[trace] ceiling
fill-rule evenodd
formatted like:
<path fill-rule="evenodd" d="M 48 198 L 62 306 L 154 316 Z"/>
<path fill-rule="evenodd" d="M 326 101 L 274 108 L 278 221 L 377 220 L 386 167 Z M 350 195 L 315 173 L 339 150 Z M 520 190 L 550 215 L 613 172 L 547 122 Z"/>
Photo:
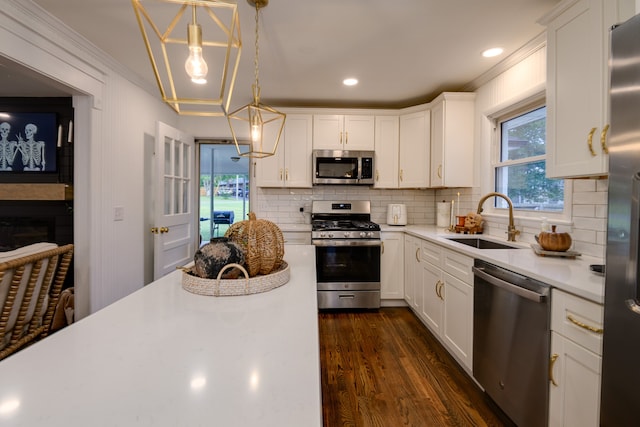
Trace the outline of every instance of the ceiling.
<path fill-rule="evenodd" d="M 314 2 L 301 0 L 272 0 L 260 13 L 259 34 L 259 75 L 263 102 L 276 106 L 360 107 L 399 108 L 430 101 L 441 92 L 460 90 L 545 30 L 536 21 L 561 0 L 323 0 Z M 32 0 L 135 73 L 155 87 L 155 81 L 130 0 Z M 251 102 L 251 86 L 254 81 L 254 53 L 255 9 L 244 0 L 238 0 L 243 51 L 232 104 L 238 106 Z M 44 81 L 34 73 L 28 73 L 5 60 L 0 62 L 0 75 L 6 83 L 0 90 L 1 96 L 59 96 L 63 88 Z M 497 45 L 505 49 L 503 56 L 488 59 L 481 56 L 483 50 Z M 341 81 L 347 77 L 358 77 L 360 84 L 346 88 Z"/>

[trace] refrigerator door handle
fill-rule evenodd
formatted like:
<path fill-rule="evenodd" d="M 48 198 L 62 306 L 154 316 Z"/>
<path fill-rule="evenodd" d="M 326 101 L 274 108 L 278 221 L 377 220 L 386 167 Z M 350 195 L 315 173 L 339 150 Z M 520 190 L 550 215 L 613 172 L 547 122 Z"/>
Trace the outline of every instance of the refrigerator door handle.
<path fill-rule="evenodd" d="M 630 247 L 630 258 L 635 272 L 634 279 L 635 283 L 634 290 L 635 294 L 630 298 L 625 301 L 627 307 L 633 312 L 640 315 L 640 306 L 638 303 L 638 296 L 640 284 L 638 280 L 640 277 L 639 253 L 640 233 L 639 225 L 640 217 L 640 171 L 634 174 L 632 182 L 631 212 Z"/>

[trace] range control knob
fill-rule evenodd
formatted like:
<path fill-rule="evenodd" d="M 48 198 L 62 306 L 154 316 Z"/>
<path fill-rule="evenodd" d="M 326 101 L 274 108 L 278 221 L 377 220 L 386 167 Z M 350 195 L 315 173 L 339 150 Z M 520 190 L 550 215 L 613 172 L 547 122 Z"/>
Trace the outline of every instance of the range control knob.
<path fill-rule="evenodd" d="M 343 233 L 345 238 L 349 238 L 350 236 L 350 232 L 346 231 Z"/>
<path fill-rule="evenodd" d="M 365 238 L 367 233 L 363 231 L 364 232 L 360 232 L 359 235 L 361 238 Z"/>

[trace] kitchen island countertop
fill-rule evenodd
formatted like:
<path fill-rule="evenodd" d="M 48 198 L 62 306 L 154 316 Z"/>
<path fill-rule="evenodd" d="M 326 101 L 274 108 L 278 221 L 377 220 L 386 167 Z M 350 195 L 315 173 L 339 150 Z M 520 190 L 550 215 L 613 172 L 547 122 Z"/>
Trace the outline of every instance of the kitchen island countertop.
<path fill-rule="evenodd" d="M 292 269 L 289 283 L 268 292 L 249 296 L 213 297 L 192 294 L 182 289 L 180 271 L 173 272 L 157 281 L 0 362 L 0 425 L 23 426 L 275 426 L 322 426 L 319 349 L 315 279 L 315 251 L 313 246 L 286 246 L 284 258 Z"/>

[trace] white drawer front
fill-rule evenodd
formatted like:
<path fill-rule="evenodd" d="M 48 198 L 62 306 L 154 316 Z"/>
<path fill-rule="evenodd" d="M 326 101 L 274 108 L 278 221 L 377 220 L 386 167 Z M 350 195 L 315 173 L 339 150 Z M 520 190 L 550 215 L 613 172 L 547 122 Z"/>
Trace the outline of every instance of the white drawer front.
<path fill-rule="evenodd" d="M 421 240 L 421 259 L 429 262 L 439 267 L 440 267 L 442 258 L 442 254 L 444 250 L 442 247 L 438 245 L 425 240 Z"/>
<path fill-rule="evenodd" d="M 602 338 L 603 318 L 604 310 L 603 306 L 573 295 L 564 292 L 557 289 L 552 289 L 552 309 L 551 328 L 558 333 L 599 355 L 602 355 Z"/>
<path fill-rule="evenodd" d="M 474 262 L 473 258 L 461 254 L 453 251 L 443 250 L 443 268 L 446 272 L 468 284 L 473 286 L 473 274 L 471 269 Z"/>

